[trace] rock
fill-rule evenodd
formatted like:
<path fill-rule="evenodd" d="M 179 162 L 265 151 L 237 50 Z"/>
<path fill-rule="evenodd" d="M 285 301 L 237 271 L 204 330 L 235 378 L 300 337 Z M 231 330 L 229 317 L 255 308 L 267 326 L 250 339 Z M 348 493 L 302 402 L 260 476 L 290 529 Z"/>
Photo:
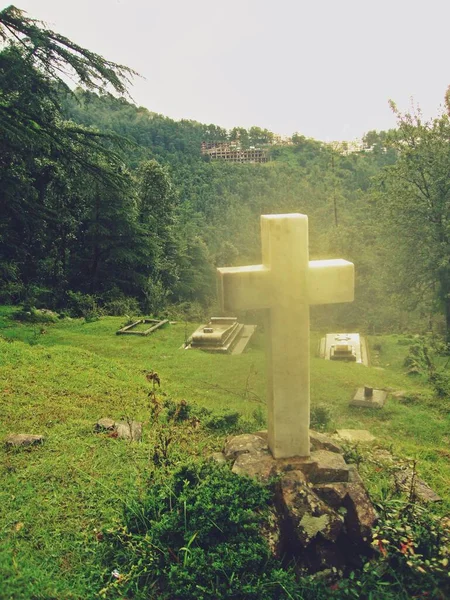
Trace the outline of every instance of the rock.
<path fill-rule="evenodd" d="M 140 441 L 142 437 L 142 423 L 135 421 L 131 421 L 130 423 L 126 422 L 115 422 L 115 431 L 118 438 L 126 439 L 134 441 Z"/>
<path fill-rule="evenodd" d="M 290 543 L 292 547 L 298 546 L 306 548 L 316 536 L 335 542 L 342 529 L 343 518 L 330 508 L 308 487 L 306 477 L 302 471 L 291 471 L 283 476 L 280 482 L 276 502 L 279 509 L 284 518 L 284 527 L 291 537 Z"/>
<path fill-rule="evenodd" d="M 238 455 L 232 469 L 233 472 L 240 475 L 246 475 L 257 479 L 263 482 L 267 482 L 272 476 L 276 475 L 277 469 L 276 462 L 273 458 L 270 453 L 262 451 L 258 453 L 245 453 Z"/>
<path fill-rule="evenodd" d="M 283 554 L 282 550 L 281 529 L 280 519 L 276 509 L 270 508 L 267 522 L 265 521 L 261 528 L 261 533 L 266 540 L 271 554 L 274 558 L 281 559 Z"/>
<path fill-rule="evenodd" d="M 378 518 L 355 465 L 346 465 L 339 446 L 322 434 L 312 433 L 311 437 L 313 450 L 309 457 L 294 457 L 275 460 L 267 448 L 267 433 L 258 431 L 258 434 L 236 436 L 227 441 L 225 455 L 234 460 L 233 473 L 254 477 L 265 483 L 276 476 L 274 488 L 274 512 L 269 526 L 263 528 L 262 533 L 268 542 L 272 555 L 296 561 L 300 568 L 307 568 L 311 573 L 332 567 L 340 569 L 360 564 L 360 555 L 371 555 L 371 530 Z"/>
<path fill-rule="evenodd" d="M 365 545 L 370 544 L 372 537 L 372 529 L 375 524 L 377 519 L 377 515 L 363 484 L 361 480 L 352 482 L 347 485 L 347 493 L 343 501 L 343 507 L 346 508 L 345 523 L 347 534 L 352 541 L 359 545 Z"/>
<path fill-rule="evenodd" d="M 115 426 L 115 422 L 113 419 L 107 418 L 102 418 L 97 421 L 93 429 L 97 432 L 107 431 L 111 431 L 114 430 Z"/>
<path fill-rule="evenodd" d="M 338 437 L 344 440 L 351 442 L 355 442 L 368 443 L 373 442 L 376 438 L 370 432 L 366 430 L 348 429 L 341 429 L 336 432 Z"/>
<path fill-rule="evenodd" d="M 215 452 L 211 455 L 211 459 L 220 464 L 223 464 L 227 462 L 226 459 L 225 455 L 221 452 Z"/>
<path fill-rule="evenodd" d="M 342 455 L 337 453 L 324 450 L 318 450 L 311 453 L 309 461 L 298 467 L 306 473 L 310 482 L 313 483 L 344 482 L 348 481 L 349 467 L 346 463 Z"/>
<path fill-rule="evenodd" d="M 329 450 L 327 451 L 343 454 L 343 450 L 334 440 L 322 433 L 317 432 L 310 430 L 311 451 L 322 450 Z"/>
<path fill-rule="evenodd" d="M 394 456 L 388 450 L 381 448 L 377 448 L 372 451 L 372 456 L 374 460 L 377 460 L 383 463 L 388 463 L 392 464 L 394 461 Z"/>
<path fill-rule="evenodd" d="M 439 502 L 443 499 L 435 493 L 426 483 L 415 475 L 413 470 L 408 467 L 394 474 L 395 483 L 399 489 L 409 494 L 413 485 L 413 494 L 420 500 L 424 502 Z M 414 477 L 414 483 L 412 482 Z"/>
<path fill-rule="evenodd" d="M 392 391 L 391 394 L 392 398 L 399 399 L 403 399 L 407 397 L 408 396 L 408 392 L 405 390 L 400 390 L 396 391 Z"/>
<path fill-rule="evenodd" d="M 325 483 L 314 485 L 312 489 L 327 505 L 331 506 L 335 510 L 339 509 L 342 505 L 345 497 L 347 493 L 348 484 L 340 482 L 335 482 L 333 483 Z"/>
<path fill-rule="evenodd" d="M 6 437 L 5 442 L 6 447 L 12 448 L 15 447 L 23 447 L 39 445 L 43 443 L 45 438 L 41 435 L 29 434 L 11 434 Z"/>
<path fill-rule="evenodd" d="M 267 441 L 258 435 L 252 434 L 242 434 L 228 439 L 226 442 L 223 452 L 227 460 L 235 460 L 240 455 L 246 453 L 254 454 L 264 452 L 269 453 Z"/>
<path fill-rule="evenodd" d="M 349 482 L 352 483 L 357 483 L 363 485 L 363 482 L 356 465 L 352 464 L 350 465 L 349 466 Z"/>

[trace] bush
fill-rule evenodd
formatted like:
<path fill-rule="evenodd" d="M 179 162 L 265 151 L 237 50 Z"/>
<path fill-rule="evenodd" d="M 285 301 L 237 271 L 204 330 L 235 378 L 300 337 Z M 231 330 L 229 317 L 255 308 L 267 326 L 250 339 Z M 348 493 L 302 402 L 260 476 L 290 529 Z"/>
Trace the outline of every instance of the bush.
<path fill-rule="evenodd" d="M 331 420 L 332 413 L 330 408 L 328 405 L 320 403 L 311 407 L 310 418 L 310 425 L 312 429 L 323 430 L 327 427 Z"/>
<path fill-rule="evenodd" d="M 97 302 L 96 297 L 88 294 L 83 294 L 80 292 L 67 291 L 67 307 L 72 317 L 84 317 L 88 321 L 93 321 L 99 318 L 100 312 Z"/>
<path fill-rule="evenodd" d="M 0 289 L 0 304 L 16 304 L 23 300 L 25 293 L 25 288 L 23 284 L 18 282 L 8 282 L 4 283 L 2 282 Z"/>
<path fill-rule="evenodd" d="M 18 310 L 11 315 L 13 319 L 20 321 L 31 323 L 54 323 L 58 321 L 58 314 L 52 311 L 44 309 L 37 309 L 32 306 L 25 306 Z"/>
<path fill-rule="evenodd" d="M 271 557 L 268 547 L 261 533 L 261 525 L 267 520 L 270 494 L 268 489 L 247 478 L 240 477 L 232 473 L 228 467 L 209 462 L 198 465 L 190 464 L 178 469 L 169 480 L 160 485 L 153 485 L 144 501 L 126 509 L 124 526 L 116 531 L 104 534 L 107 547 L 105 556 L 109 572 L 116 568 L 115 578 L 108 583 L 101 593 L 105 597 L 152 598 L 186 600 L 218 600 L 229 598 L 268 600 L 293 598 L 288 589 L 293 592 L 295 581 L 293 574 L 281 571 L 281 565 Z"/>
<path fill-rule="evenodd" d="M 391 578 L 402 586 L 404 592 L 408 592 L 408 597 L 423 597 L 425 589 L 427 597 L 438 598 L 450 597 L 450 580 L 448 568 L 450 561 L 450 519 L 438 517 L 430 513 L 429 509 L 416 503 L 412 503 L 399 500 L 393 500 L 379 507 L 380 521 L 374 532 L 374 546 L 380 552 L 379 572 L 385 571 L 384 580 Z"/>
<path fill-rule="evenodd" d="M 138 302 L 135 298 L 129 297 L 119 297 L 108 301 L 103 304 L 103 312 L 108 315 L 115 316 L 123 316 L 140 314 L 141 310 Z"/>
<path fill-rule="evenodd" d="M 238 412 L 228 412 L 224 411 L 216 414 L 212 413 L 210 417 L 205 420 L 205 427 L 216 432 L 229 433 L 235 432 L 239 429 L 239 425 L 240 415 Z"/>
<path fill-rule="evenodd" d="M 171 319 L 192 322 L 200 322 L 209 320 L 210 312 L 209 308 L 206 308 L 198 302 L 184 302 L 175 304 L 169 307 L 166 312 L 167 316 Z"/>

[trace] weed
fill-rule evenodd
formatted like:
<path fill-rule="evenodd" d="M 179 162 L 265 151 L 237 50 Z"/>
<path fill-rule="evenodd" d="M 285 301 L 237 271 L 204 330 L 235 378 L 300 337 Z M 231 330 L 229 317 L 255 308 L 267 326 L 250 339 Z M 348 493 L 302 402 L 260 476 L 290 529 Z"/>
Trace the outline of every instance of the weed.
<path fill-rule="evenodd" d="M 153 465 L 156 467 L 168 466 L 170 464 L 169 451 L 169 446 L 173 440 L 173 436 L 171 432 L 162 429 L 158 429 L 156 436 L 156 441 L 153 448 L 152 461 Z"/>

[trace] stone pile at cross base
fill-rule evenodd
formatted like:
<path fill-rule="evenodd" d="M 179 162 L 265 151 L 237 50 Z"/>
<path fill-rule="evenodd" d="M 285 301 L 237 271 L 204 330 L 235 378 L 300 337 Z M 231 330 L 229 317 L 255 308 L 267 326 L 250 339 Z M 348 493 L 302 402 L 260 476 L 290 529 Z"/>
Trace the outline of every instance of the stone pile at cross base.
<path fill-rule="evenodd" d="M 215 460 L 232 461 L 235 474 L 251 476 L 264 483 L 274 481 L 274 507 L 270 529 L 264 532 L 272 552 L 277 557 L 295 558 L 297 563 L 311 571 L 321 571 L 334 567 L 338 569 L 355 568 L 361 565 L 361 555 L 371 555 L 372 528 L 376 521 L 377 515 L 355 466 L 347 464 L 342 456 L 343 451 L 335 441 L 322 434 L 310 431 L 311 452 L 309 457 L 274 458 L 268 447 L 267 432 L 234 436 L 227 440 L 221 457 L 217 456 Z"/>

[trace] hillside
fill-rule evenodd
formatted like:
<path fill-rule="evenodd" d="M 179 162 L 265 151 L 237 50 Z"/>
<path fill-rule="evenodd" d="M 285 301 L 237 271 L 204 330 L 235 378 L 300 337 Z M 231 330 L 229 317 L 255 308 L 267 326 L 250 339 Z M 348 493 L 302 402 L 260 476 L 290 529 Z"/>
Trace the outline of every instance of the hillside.
<path fill-rule="evenodd" d="M 166 434 L 171 437 L 167 458 L 170 471 L 185 460 L 203 458 L 220 449 L 227 433 L 234 430 L 255 431 L 265 426 L 264 394 L 265 380 L 262 340 L 258 337 L 249 352 L 241 356 L 220 356 L 179 350 L 186 333 L 186 324 L 171 325 L 148 338 L 118 337 L 114 333 L 124 320 L 111 317 L 88 323 L 83 320 L 64 321 L 41 328 L 9 321 L 10 310 L 2 310 L 0 387 L 2 394 L 0 436 L 19 431 L 45 435 L 45 445 L 28 451 L 2 451 L 2 553 L 0 557 L 3 598 L 91 598 L 102 587 L 98 552 L 102 547 L 97 533 L 117 525 L 124 507 L 143 492 L 149 479 L 166 470 L 154 471 L 153 455 Z M 374 338 L 372 342 L 382 349 L 377 367 L 367 368 L 351 364 L 338 364 L 312 358 L 313 421 L 315 407 L 326 405 L 329 418 L 320 417 L 316 424 L 331 432 L 335 427 L 367 428 L 378 437 L 376 447 L 388 449 L 401 460 L 417 460 L 419 474 L 446 500 L 439 510 L 445 514 L 450 505 L 447 482 L 450 476 L 447 447 L 448 415 L 422 379 L 412 379 L 404 376 L 402 362 L 408 348 L 408 339 L 399 337 Z M 200 415 L 203 408 L 211 412 L 200 417 L 200 426 L 193 429 L 191 425 L 150 424 L 150 386 L 144 375 L 151 370 L 157 371 L 162 381 L 156 395 L 162 400 L 185 401 Z M 410 390 L 411 403 L 390 399 L 382 412 L 350 408 L 347 403 L 355 388 L 363 382 L 371 386 Z M 95 421 L 106 416 L 116 419 L 130 418 L 144 421 L 143 441 L 139 445 L 92 432 Z M 361 468 L 374 501 L 383 501 L 393 493 L 391 472 L 366 456 Z M 313 355 L 318 336 L 314 336 Z"/>

